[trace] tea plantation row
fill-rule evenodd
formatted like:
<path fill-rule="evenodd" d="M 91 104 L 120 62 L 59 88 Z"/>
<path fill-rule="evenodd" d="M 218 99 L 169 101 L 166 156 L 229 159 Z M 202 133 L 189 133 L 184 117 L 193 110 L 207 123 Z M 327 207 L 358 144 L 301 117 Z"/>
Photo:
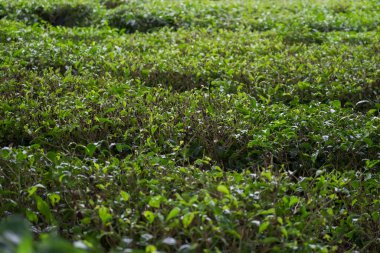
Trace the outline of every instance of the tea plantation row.
<path fill-rule="evenodd" d="M 297 27 L 308 31 L 307 36 L 314 32 L 343 31 L 370 31 L 377 30 L 380 18 L 378 0 L 342 1 L 337 0 L 325 1 L 279 1 L 273 0 L 249 2 L 240 0 L 232 1 L 214 1 L 208 0 L 196 2 L 187 0 L 181 1 L 173 1 L 103 0 L 94 1 L 86 0 L 79 1 L 73 0 L 66 1 L 62 0 L 34 0 L 30 1 L 20 0 L 9 1 L 0 0 L 0 17 L 21 21 L 31 24 L 38 22 L 46 23 L 56 26 L 86 26 L 101 25 L 105 23 L 128 32 L 134 32 L 138 31 L 145 32 L 165 27 L 177 28 L 202 27 L 208 27 L 214 29 L 229 29 L 234 30 L 242 27 L 262 31 L 273 29 L 298 31 Z"/>

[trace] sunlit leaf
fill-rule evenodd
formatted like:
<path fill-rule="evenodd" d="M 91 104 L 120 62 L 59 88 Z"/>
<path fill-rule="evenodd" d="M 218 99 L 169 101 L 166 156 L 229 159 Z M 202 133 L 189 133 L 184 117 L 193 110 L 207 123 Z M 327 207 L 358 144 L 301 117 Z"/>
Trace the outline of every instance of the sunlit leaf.
<path fill-rule="evenodd" d="M 112 216 L 109 211 L 109 208 L 108 208 L 104 206 L 100 206 L 98 210 L 98 214 L 103 224 L 105 224 L 109 222 L 112 218 Z"/>
<path fill-rule="evenodd" d="M 169 213 L 166 218 L 166 221 L 168 221 L 177 216 L 180 212 L 181 211 L 180 208 L 176 207 L 174 207 Z"/>
<path fill-rule="evenodd" d="M 270 222 L 268 221 L 264 221 L 266 222 L 261 223 L 259 227 L 259 233 L 263 233 L 268 227 L 270 224 Z"/>
<path fill-rule="evenodd" d="M 231 194 L 230 193 L 228 189 L 225 185 L 218 185 L 217 190 L 222 193 L 227 195 Z"/>
<path fill-rule="evenodd" d="M 153 223 L 154 219 L 155 221 L 155 216 L 153 212 L 149 211 L 144 211 L 143 216 L 144 214 L 144 216 L 147 220 L 149 223 Z"/>
<path fill-rule="evenodd" d="M 187 213 L 183 216 L 182 221 L 184 228 L 190 227 L 189 226 L 192 222 L 195 216 L 195 213 L 193 212 L 189 212 L 191 213 Z"/>

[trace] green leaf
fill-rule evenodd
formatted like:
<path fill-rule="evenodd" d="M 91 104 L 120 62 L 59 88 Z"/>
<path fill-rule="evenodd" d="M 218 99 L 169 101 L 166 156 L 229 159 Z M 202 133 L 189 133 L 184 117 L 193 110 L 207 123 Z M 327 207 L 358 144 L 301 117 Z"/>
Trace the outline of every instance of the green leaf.
<path fill-rule="evenodd" d="M 214 108 L 210 103 L 207 107 L 207 113 L 211 115 L 212 116 L 216 115 L 215 114 L 215 109 Z"/>
<path fill-rule="evenodd" d="M 36 195 L 34 197 L 37 204 L 37 208 L 39 212 L 43 215 L 48 222 L 52 222 L 53 218 L 51 211 L 48 204 L 40 197 Z"/>
<path fill-rule="evenodd" d="M 57 153 L 52 151 L 49 151 L 46 156 L 47 156 L 47 157 L 51 162 L 56 163 L 57 161 Z"/>
<path fill-rule="evenodd" d="M 28 189 L 28 197 L 30 197 L 34 195 L 38 188 L 39 188 L 45 189 L 45 186 L 41 184 L 37 184 L 33 186 Z"/>
<path fill-rule="evenodd" d="M 280 241 L 279 238 L 275 237 L 266 237 L 268 238 L 264 238 L 263 241 L 264 244 L 271 244 L 276 243 Z"/>
<path fill-rule="evenodd" d="M 288 238 L 288 231 L 285 229 L 287 228 L 281 227 L 281 232 L 285 238 Z"/>
<path fill-rule="evenodd" d="M 91 143 L 87 145 L 85 151 L 86 149 L 86 154 L 90 157 L 92 157 L 97 147 L 95 144 Z"/>
<path fill-rule="evenodd" d="M 158 128 L 158 126 L 157 125 L 153 125 L 152 127 L 151 125 L 151 134 L 154 135 L 154 134 Z"/>
<path fill-rule="evenodd" d="M 231 230 L 226 230 L 226 233 L 238 239 L 241 239 L 241 235 L 235 230 L 233 229 L 229 229 Z"/>
<path fill-rule="evenodd" d="M 259 227 L 259 233 L 263 233 L 268 227 L 270 224 L 270 222 L 268 221 L 264 221 L 266 222 L 261 223 Z"/>
<path fill-rule="evenodd" d="M 26 152 L 25 152 L 21 150 L 17 152 L 16 157 L 17 161 L 21 162 L 22 161 L 23 161 L 28 157 Z"/>
<path fill-rule="evenodd" d="M 261 177 L 262 176 L 266 178 L 270 181 L 272 180 L 272 175 L 270 171 L 264 171 L 261 173 Z"/>
<path fill-rule="evenodd" d="M 1 149 L 0 152 L 0 156 L 5 159 L 6 159 L 10 156 L 11 152 L 11 149 L 7 147 L 5 147 Z"/>
<path fill-rule="evenodd" d="M 341 101 L 337 100 L 333 100 L 331 103 L 331 104 L 334 108 L 339 109 L 341 108 Z"/>
<path fill-rule="evenodd" d="M 55 193 L 51 193 L 53 194 L 49 194 L 48 196 L 50 200 L 52 206 L 54 206 L 59 202 L 61 198 L 60 195 L 59 195 Z"/>
<path fill-rule="evenodd" d="M 104 118 L 100 117 L 99 119 L 99 117 L 95 117 L 95 120 L 101 123 L 106 123 L 112 125 L 113 123 L 113 121 L 112 120 L 108 118 Z"/>
<path fill-rule="evenodd" d="M 28 209 L 26 209 L 25 214 L 27 219 L 31 222 L 36 222 L 38 221 L 38 217 L 36 213 Z"/>
<path fill-rule="evenodd" d="M 371 215 L 374 221 L 378 221 L 380 216 L 380 212 L 378 211 L 374 211 Z"/>
<path fill-rule="evenodd" d="M 149 206 L 153 207 L 158 208 L 160 207 L 161 199 L 162 201 L 162 196 L 159 195 L 159 196 L 152 197 L 149 202 Z"/>
<path fill-rule="evenodd" d="M 116 145 L 116 150 L 121 153 L 123 150 L 123 145 L 119 143 L 117 144 Z"/>
<path fill-rule="evenodd" d="M 112 215 L 109 212 L 109 208 L 105 207 L 106 206 L 101 206 L 98 210 L 98 214 L 101 219 L 103 224 L 105 224 L 111 220 L 112 219 Z"/>
<path fill-rule="evenodd" d="M 143 216 L 144 214 L 144 216 L 147 220 L 149 223 L 153 223 L 153 222 L 155 219 L 154 213 L 150 211 L 144 211 Z"/>
<path fill-rule="evenodd" d="M 177 207 L 174 207 L 169 213 L 166 218 L 166 221 L 168 221 L 175 217 L 180 213 L 181 209 Z"/>
<path fill-rule="evenodd" d="M 230 193 L 227 187 L 223 185 L 218 185 L 217 190 L 222 193 L 228 195 L 230 195 Z"/>
<path fill-rule="evenodd" d="M 269 208 L 271 209 L 261 211 L 261 212 L 258 213 L 262 215 L 275 214 L 275 208 Z"/>
<path fill-rule="evenodd" d="M 370 169 L 374 168 L 377 164 L 380 164 L 380 160 L 368 160 L 364 161 L 366 162 L 366 167 Z"/>
<path fill-rule="evenodd" d="M 291 196 L 290 199 L 288 206 L 291 207 L 299 202 L 299 198 L 295 196 Z"/>
<path fill-rule="evenodd" d="M 373 145 L 373 141 L 369 138 L 364 138 L 363 140 L 368 146 L 372 146 Z"/>
<path fill-rule="evenodd" d="M 81 224 L 86 225 L 90 224 L 91 222 L 91 218 L 90 217 L 86 217 L 81 220 Z"/>
<path fill-rule="evenodd" d="M 23 237 L 20 243 L 19 244 L 17 249 L 17 253 L 33 253 L 33 241 L 31 237 Z"/>
<path fill-rule="evenodd" d="M 157 252 L 157 248 L 153 245 L 147 245 L 145 251 L 147 253 L 153 253 Z"/>
<path fill-rule="evenodd" d="M 189 212 L 191 213 L 188 213 L 184 215 L 182 220 L 184 228 L 187 228 L 192 222 L 195 216 L 195 213 L 193 212 Z"/>
<path fill-rule="evenodd" d="M 121 191 L 120 194 L 121 198 L 125 201 L 128 201 L 130 198 L 130 194 L 124 191 Z"/>

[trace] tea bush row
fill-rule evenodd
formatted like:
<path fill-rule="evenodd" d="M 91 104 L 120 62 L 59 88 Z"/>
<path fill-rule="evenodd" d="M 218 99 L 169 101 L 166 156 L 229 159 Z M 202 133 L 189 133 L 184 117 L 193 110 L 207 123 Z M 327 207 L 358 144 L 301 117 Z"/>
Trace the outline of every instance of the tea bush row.
<path fill-rule="evenodd" d="M 315 102 L 305 105 L 264 104 L 245 93 L 228 94 L 223 92 L 209 92 L 202 90 L 196 90 L 180 93 L 161 88 L 152 88 L 125 83 L 117 83 L 99 79 L 84 79 L 68 75 L 62 78 L 52 72 L 46 72 L 44 77 L 29 76 L 34 82 L 3 86 L 7 92 L 3 92 L 1 103 L 0 139 L 2 146 L 40 144 L 52 150 L 70 150 L 71 143 L 86 145 L 90 143 L 98 143 L 103 147 L 109 147 L 116 143 L 122 145 L 121 150 L 109 150 L 110 155 L 121 153 L 125 155 L 134 152 L 153 152 L 164 155 L 170 153 L 173 146 L 178 146 L 182 153 L 178 158 L 179 163 L 195 160 L 206 155 L 221 163 L 228 169 L 242 168 L 248 165 L 257 166 L 282 165 L 291 170 L 299 170 L 303 173 L 322 166 L 339 169 L 363 167 L 364 159 L 377 159 L 379 143 L 379 127 L 378 108 L 370 110 L 367 114 L 356 113 L 350 108 L 342 108 L 340 102 L 336 100 L 326 104 Z"/>
<path fill-rule="evenodd" d="M 161 86 L 179 91 L 189 90 L 196 88 L 222 89 L 228 92 L 235 92 L 240 89 L 263 101 L 289 103 L 295 99 L 302 103 L 307 103 L 314 100 L 324 102 L 340 100 L 344 106 L 353 107 L 358 101 L 369 100 L 370 108 L 379 102 L 380 73 L 379 34 L 371 32 L 355 34 L 339 33 L 329 33 L 323 44 L 299 44 L 287 43 L 286 39 L 273 32 L 256 33 L 245 30 L 234 31 L 182 30 L 175 31 L 165 30 L 152 34 L 120 35 L 115 31 L 104 29 L 96 30 L 92 28 L 74 29 L 58 28 L 46 30 L 42 27 L 26 27 L 19 23 L 0 21 L 5 25 L 1 28 L 2 34 L 0 40 L 3 80 L 8 83 L 15 75 L 20 82 L 32 72 L 37 72 L 40 77 L 48 69 L 59 72 L 61 76 L 69 73 L 81 77 L 111 77 L 120 81 L 132 80 L 136 83 L 142 83 L 148 86 Z M 4 71 L 10 66 L 16 71 Z"/>
<path fill-rule="evenodd" d="M 120 160 L 114 157 L 104 162 L 93 158 L 90 153 L 83 158 L 71 157 L 66 153 L 46 151 L 37 144 L 27 148 L 2 148 L 0 155 L 1 166 L 8 168 L 0 173 L 0 182 L 3 187 L 0 212 L 23 212 L 33 224 L 33 230 L 39 234 L 55 231 L 92 252 L 98 252 L 99 247 L 116 249 L 146 249 L 147 253 L 157 250 L 188 252 L 196 252 L 203 249 L 240 252 L 269 250 L 273 252 L 326 252 L 362 249 L 374 251 L 379 248 L 377 233 L 379 226 L 379 175 L 369 165 L 365 171 L 328 172 L 319 169 L 313 177 L 295 177 L 291 172 L 256 169 L 226 172 L 215 166 L 205 170 L 200 168 L 209 163 L 208 159 L 197 160 L 193 165 L 177 166 L 175 154 L 163 156 L 153 152 Z M 13 247 L 11 241 L 4 246 Z"/>
<path fill-rule="evenodd" d="M 364 31 L 377 30 L 380 18 L 377 0 L 367 1 L 330 1 L 326 3 L 322 2 L 308 1 L 303 2 L 297 1 L 204 1 L 195 3 L 191 1 L 102 1 L 98 2 L 88 1 L 79 2 L 75 1 L 29 1 L 19 0 L 10 2 L 3 0 L 0 3 L 0 17 L 16 20 L 20 20 L 30 24 L 38 22 L 46 22 L 53 25 L 68 26 L 80 26 L 101 25 L 105 23 L 130 33 L 138 31 L 145 32 L 155 30 L 162 27 L 170 27 L 175 29 L 181 27 L 209 27 L 213 29 L 221 28 L 234 30 L 242 27 L 262 31 L 273 29 L 287 30 L 297 28 L 307 29 L 312 32 L 317 31 L 321 32 L 336 31 Z M 116 8 L 106 8 L 111 6 Z"/>

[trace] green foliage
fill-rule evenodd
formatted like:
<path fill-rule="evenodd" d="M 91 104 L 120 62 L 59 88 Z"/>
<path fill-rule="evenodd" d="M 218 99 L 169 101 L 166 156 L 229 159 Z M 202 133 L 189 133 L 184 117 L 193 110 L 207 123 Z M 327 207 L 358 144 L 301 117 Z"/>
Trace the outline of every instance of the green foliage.
<path fill-rule="evenodd" d="M 37 13 L 41 19 L 46 21 L 54 26 L 65 26 L 69 27 L 78 26 L 83 26 L 90 25 L 94 19 L 93 14 L 94 10 L 88 5 L 82 4 L 74 5 L 64 4 L 52 6 L 48 9 L 38 8 Z"/>
<path fill-rule="evenodd" d="M 109 14 L 106 19 L 109 25 L 123 30 L 128 33 L 141 32 L 150 32 L 159 28 L 164 27 L 171 27 L 176 26 L 173 17 L 164 13 L 148 13 L 145 9 L 136 11 L 135 8 L 131 8 L 130 6 L 123 6 L 116 9 Z"/>
<path fill-rule="evenodd" d="M 66 237 L 73 233 L 77 235 L 76 240 L 91 242 L 100 235 L 102 245 L 108 247 L 122 246 L 126 241 L 131 248 L 146 247 L 153 244 L 158 249 L 178 249 L 187 243 L 198 249 L 209 247 L 210 239 L 215 247 L 237 251 L 248 249 L 262 250 L 268 247 L 275 249 L 308 251 L 309 247 L 316 247 L 323 251 L 336 249 L 351 242 L 350 248 L 360 248 L 366 246 L 375 249 L 379 246 L 375 243 L 368 244 L 370 238 L 376 238 L 376 232 L 372 226 L 379 226 L 378 217 L 379 202 L 374 193 L 379 192 L 379 176 L 372 168 L 362 172 L 357 171 L 331 172 L 320 170 L 313 176 L 296 178 L 292 172 L 265 170 L 252 170 L 224 172 L 215 166 L 205 171 L 195 166 L 189 167 L 167 166 L 164 161 L 152 163 L 155 158 L 154 154 L 142 155 L 135 160 L 114 160 L 112 164 L 92 160 L 82 161 L 74 157 L 64 157 L 56 168 L 52 168 L 44 157 L 31 164 L 36 150 L 30 149 L 22 149 L 27 157 L 23 164 L 13 164 L 14 168 L 21 169 L 24 165 L 30 172 L 34 168 L 40 168 L 39 172 L 35 171 L 32 177 L 40 178 L 41 183 L 51 183 L 50 189 L 41 188 L 41 198 L 45 198 L 53 192 L 65 199 L 68 204 L 61 202 L 57 205 L 47 204 L 57 221 L 65 221 L 59 224 L 62 235 Z M 11 197 L 11 193 L 4 192 L 2 208 L 12 212 L 9 203 L 18 202 L 18 208 L 28 208 L 39 217 L 39 221 L 33 221 L 34 225 L 48 231 L 49 227 L 41 208 L 34 204 L 34 198 L 23 199 L 23 194 Z M 131 194 L 127 202 L 119 194 L 120 190 Z M 23 180 L 20 186 L 23 192 L 30 188 Z M 152 199 L 161 199 L 160 206 L 152 205 Z M 19 151 L 12 148 L 9 160 Z M 11 184 L 1 181 L 2 185 L 11 190 Z M 164 242 L 168 235 L 177 242 L 172 245 L 173 240 Z M 89 199 L 88 192 L 96 194 Z M 79 231 L 88 231 L 84 235 Z M 207 233 L 212 237 L 203 237 Z M 366 188 L 361 186 L 365 182 Z"/>
<path fill-rule="evenodd" d="M 379 6 L 376 0 L 356 1 L 274 1 L 207 1 L 70 0 L 14 1 L 0 0 L 0 215 L 0 252 L 38 252 L 310 252 L 379 251 L 380 209 L 379 193 L 380 139 L 380 67 Z M 13 214 L 21 214 L 24 218 L 9 218 Z"/>
<path fill-rule="evenodd" d="M 97 251 L 90 249 L 85 243 L 78 241 L 72 245 L 64 240 L 47 235 L 42 236 L 43 240 L 37 243 L 33 242 L 31 230 L 31 226 L 25 220 L 18 216 L 14 216 L 4 219 L 0 224 L 0 248 L 1 252 L 7 253 L 11 253 L 15 252 L 20 253 L 31 253 L 35 252 L 42 253 L 64 253 L 71 252 L 76 253 L 93 252 L 97 252 Z"/>

